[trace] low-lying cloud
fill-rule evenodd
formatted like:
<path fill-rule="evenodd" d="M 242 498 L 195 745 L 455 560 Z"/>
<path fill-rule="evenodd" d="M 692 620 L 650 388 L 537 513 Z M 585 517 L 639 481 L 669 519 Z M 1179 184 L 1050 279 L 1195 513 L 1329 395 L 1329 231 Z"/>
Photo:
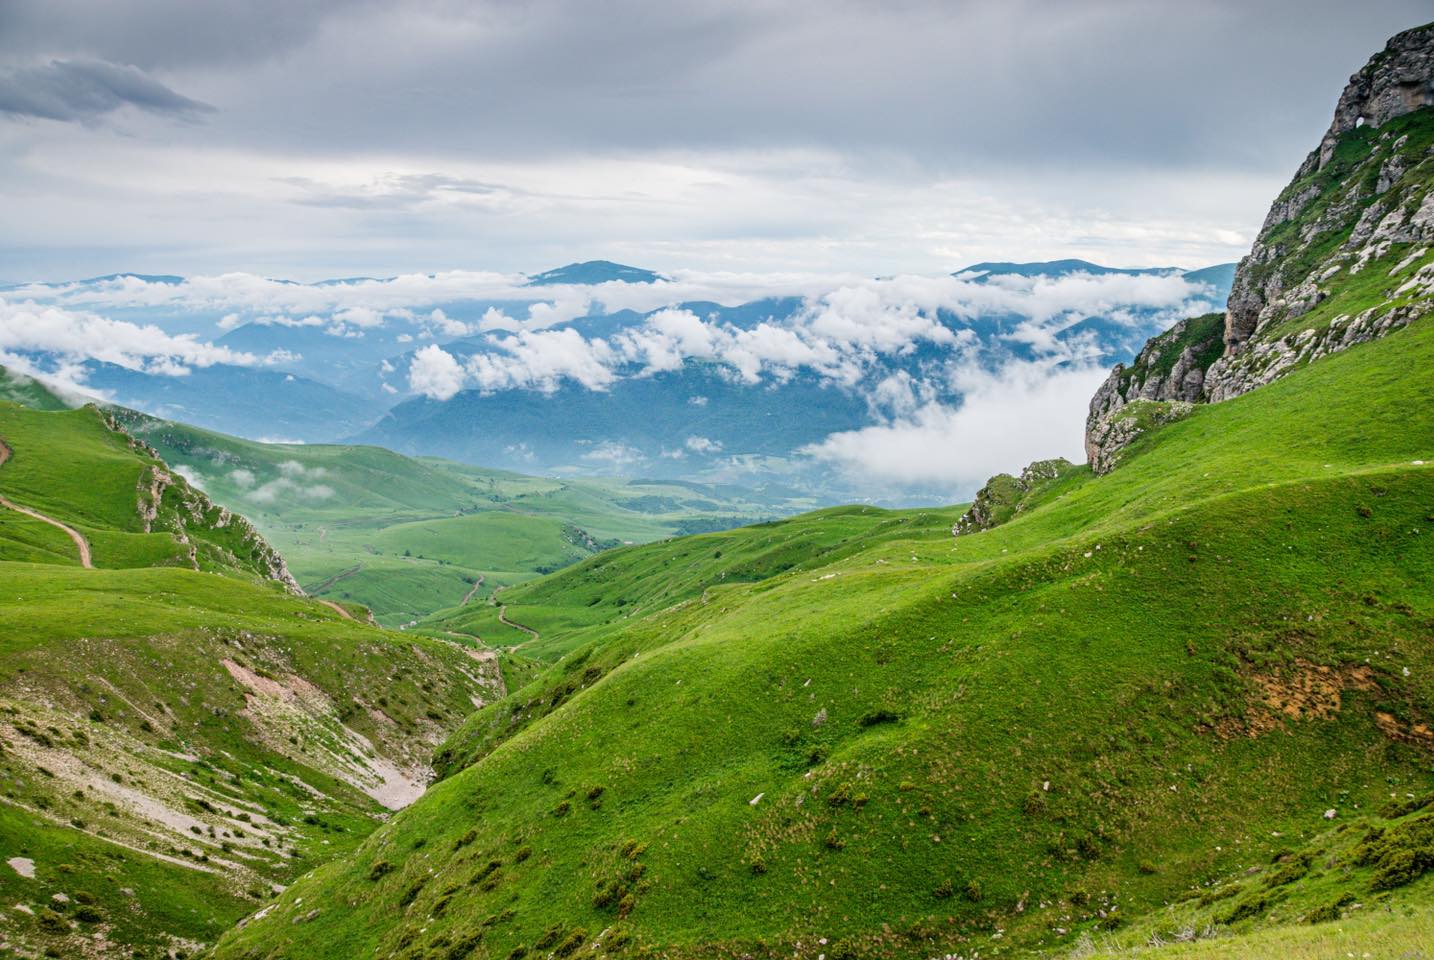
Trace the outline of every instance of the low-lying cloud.
<path fill-rule="evenodd" d="M 253 367 L 281 363 L 294 359 L 293 355 L 280 350 L 263 356 L 213 344 L 191 334 L 171 335 L 157 326 L 113 319 L 85 311 L 74 311 L 30 301 L 10 302 L 0 297 L 0 354 L 38 354 L 56 358 L 49 371 L 41 371 L 31 362 L 27 372 L 81 387 L 84 372 L 77 366 L 87 360 L 112 364 L 131 370 L 166 376 L 185 376 L 194 368 L 225 364 Z"/>
<path fill-rule="evenodd" d="M 1215 306 L 1209 289 L 1173 273 L 1156 275 L 1076 274 L 1059 277 L 1013 277 L 985 283 L 958 277 L 908 277 L 842 282 L 809 296 L 793 315 L 740 326 L 670 305 L 607 337 L 585 337 L 580 325 L 492 330 L 484 337 L 486 348 L 463 359 L 433 343 L 416 352 L 409 369 L 409 389 L 432 399 L 447 400 L 464 388 L 489 393 L 520 388 L 552 393 L 567 381 L 598 392 L 621 379 L 678 370 L 690 360 L 717 363 L 735 381 L 754 384 L 767 380 L 782 382 L 804 371 L 843 387 L 858 387 L 889 361 L 925 349 L 942 358 L 954 358 L 979 345 L 980 337 L 966 325 L 993 316 L 1007 325 L 997 338 L 1041 356 L 1066 350 L 1060 336 L 1080 322 L 1097 316 L 1124 325 L 1162 325 Z M 887 382 L 871 385 L 874 408 L 914 402 L 900 395 L 911 386 Z"/>
<path fill-rule="evenodd" d="M 328 476 L 328 471 L 321 467 L 310 468 L 291 460 L 278 463 L 279 475 L 261 485 L 253 487 L 245 493 L 246 500 L 259 504 L 272 504 L 283 500 L 310 503 L 320 503 L 331 498 L 336 494 L 332 486 L 319 481 Z M 238 474 L 248 474 L 249 483 L 253 484 L 253 474 L 246 470 L 235 470 L 229 476 L 239 487 Z"/>
<path fill-rule="evenodd" d="M 835 434 L 801 452 L 861 482 L 899 488 L 921 488 L 928 491 L 969 493 L 995 473 L 1014 471 L 1034 459 L 1062 456 L 1074 462 L 1084 462 L 1083 425 L 1090 396 L 1108 373 L 1105 367 L 1089 361 L 1052 357 L 1034 361 L 1013 360 L 994 370 L 973 366 L 964 367 L 956 377 L 964 395 L 959 405 L 930 402 L 887 422 Z"/>

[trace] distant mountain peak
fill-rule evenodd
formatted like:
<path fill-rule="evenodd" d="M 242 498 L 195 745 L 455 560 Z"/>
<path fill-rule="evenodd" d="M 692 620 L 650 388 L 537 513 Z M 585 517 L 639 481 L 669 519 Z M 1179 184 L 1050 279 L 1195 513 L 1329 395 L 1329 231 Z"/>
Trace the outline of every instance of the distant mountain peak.
<path fill-rule="evenodd" d="M 1181 272 L 1177 267 L 1137 268 L 1117 268 L 1104 266 L 1080 259 L 1062 259 L 1051 261 L 1025 262 L 980 262 L 955 272 L 953 277 L 976 273 L 979 277 L 1001 275 L 1060 277 L 1076 273 L 1088 273 L 1094 275 L 1120 274 L 1125 275 L 1145 275 Z"/>
<path fill-rule="evenodd" d="M 662 275 L 649 270 L 603 260 L 596 260 L 569 264 L 529 277 L 528 286 L 539 286 L 563 284 L 594 285 L 608 282 L 651 283 L 666 279 Z"/>

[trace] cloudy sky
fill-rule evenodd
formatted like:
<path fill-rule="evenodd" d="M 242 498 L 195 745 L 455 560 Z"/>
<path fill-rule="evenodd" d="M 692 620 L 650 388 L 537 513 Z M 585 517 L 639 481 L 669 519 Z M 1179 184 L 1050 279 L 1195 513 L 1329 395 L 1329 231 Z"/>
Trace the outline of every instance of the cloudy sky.
<path fill-rule="evenodd" d="M 1265 2 L 825 0 L 683 0 L 382 0 L 5 0 L 0 5 L 0 281 L 67 278 L 121 270 L 193 274 L 241 271 L 296 278 L 448 270 L 537 271 L 562 262 L 603 257 L 663 270 L 941 272 L 978 260 L 1079 256 L 1120 265 L 1201 265 L 1239 257 L 1276 192 L 1324 129 L 1344 80 L 1393 33 L 1429 18 L 1428 0 Z"/>

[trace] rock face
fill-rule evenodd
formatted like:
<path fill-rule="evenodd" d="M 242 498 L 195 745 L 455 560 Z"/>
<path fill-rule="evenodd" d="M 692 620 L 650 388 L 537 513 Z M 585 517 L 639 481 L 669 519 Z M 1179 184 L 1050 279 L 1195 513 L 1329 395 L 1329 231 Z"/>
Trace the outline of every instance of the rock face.
<path fill-rule="evenodd" d="M 1185 415 L 1189 404 L 1224 401 L 1255 389 L 1323 356 L 1383 336 L 1434 310 L 1434 57 L 1434 24 L 1400 33 L 1352 79 L 1341 96 L 1330 128 L 1271 207 L 1249 255 L 1237 267 L 1226 313 L 1186 320 L 1149 342 L 1129 367 L 1118 365 L 1092 399 L 1086 426 L 1086 456 L 1098 474 L 1119 463 L 1119 451 L 1151 426 Z M 1157 405 L 1131 414 L 1126 408 L 1139 400 Z"/>
<path fill-rule="evenodd" d="M 288 569 L 282 557 L 245 518 L 215 504 L 183 477 L 168 469 L 152 446 L 128 432 L 117 417 L 96 409 L 107 428 L 123 437 L 135 452 L 153 462 L 141 474 L 136 493 L 136 510 L 145 533 L 165 531 L 188 548 L 188 562 L 197 571 L 207 562 L 250 571 L 266 579 L 276 581 L 292 594 L 303 595 L 303 591 Z"/>
<path fill-rule="evenodd" d="M 1011 519 L 1027 505 L 1030 495 L 1049 485 L 1073 469 L 1074 465 L 1062 458 L 1033 462 L 1024 469 L 1020 477 L 1003 474 L 994 475 L 979 492 L 968 511 L 960 517 L 952 529 L 953 536 L 989 529 Z"/>
<path fill-rule="evenodd" d="M 1428 153 L 1422 137 L 1417 149 L 1405 151 L 1410 141 L 1389 143 L 1384 136 L 1358 163 L 1340 162 L 1341 145 L 1374 138 L 1374 132 L 1397 119 L 1434 104 L 1434 25 L 1426 25 L 1397 35 L 1352 78 L 1339 99 L 1333 121 L 1317 149 L 1308 156 L 1291 183 L 1273 205 L 1250 253 L 1238 267 L 1228 305 L 1225 337 L 1228 353 L 1234 353 L 1272 319 L 1291 311 L 1307 310 L 1321 299 L 1316 279 L 1324 270 L 1287 271 L 1278 267 L 1304 265 L 1294 256 L 1337 231 L 1350 230 L 1349 243 L 1361 244 L 1380 229 L 1388 237 L 1403 231 L 1416 239 L 1427 239 L 1427 229 L 1408 230 L 1405 196 L 1386 197 L 1382 203 L 1368 202 L 1398 185 L 1410 164 L 1417 166 Z M 1334 165 L 1336 176 L 1319 177 Z M 1298 232 L 1286 228 L 1297 223 Z"/>
<path fill-rule="evenodd" d="M 1118 363 L 1092 399 L 1086 424 L 1086 452 L 1088 461 L 1098 473 L 1106 472 L 1115 462 L 1114 453 L 1135 438 L 1144 428 L 1130 432 L 1140 422 L 1136 418 L 1115 416 L 1128 405 L 1137 401 L 1184 403 L 1187 413 L 1189 405 L 1204 399 L 1205 372 L 1223 350 L 1223 314 L 1211 314 L 1181 321 L 1164 333 L 1148 341 L 1129 367 Z"/>
<path fill-rule="evenodd" d="M 1427 25 L 1397 35 L 1389 41 L 1385 49 L 1374 56 L 1362 70 L 1352 76 L 1337 105 L 1334 118 L 1319 147 L 1318 161 L 1321 168 L 1329 163 L 1341 136 L 1366 124 L 1377 128 L 1397 117 L 1434 104 L 1434 40 L 1434 31 Z"/>

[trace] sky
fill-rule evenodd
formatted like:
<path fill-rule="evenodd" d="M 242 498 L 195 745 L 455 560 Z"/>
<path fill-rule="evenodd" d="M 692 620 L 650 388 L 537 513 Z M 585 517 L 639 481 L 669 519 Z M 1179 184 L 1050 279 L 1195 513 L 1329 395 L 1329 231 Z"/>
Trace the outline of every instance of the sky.
<path fill-rule="evenodd" d="M 1428 0 L 1270 2 L 803 0 L 782 3 L 631 0 L 312 0 L 6 0 L 0 4 L 0 281 L 57 280 L 126 270 L 189 275 L 241 272 L 296 279 L 448 271 L 536 272 L 569 261 L 604 258 L 664 271 L 938 274 L 984 259 L 1033 260 L 1075 256 L 1115 265 L 1193 267 L 1236 259 L 1246 251 L 1270 201 L 1323 132 L 1343 83 L 1392 34 L 1431 17 Z"/>

